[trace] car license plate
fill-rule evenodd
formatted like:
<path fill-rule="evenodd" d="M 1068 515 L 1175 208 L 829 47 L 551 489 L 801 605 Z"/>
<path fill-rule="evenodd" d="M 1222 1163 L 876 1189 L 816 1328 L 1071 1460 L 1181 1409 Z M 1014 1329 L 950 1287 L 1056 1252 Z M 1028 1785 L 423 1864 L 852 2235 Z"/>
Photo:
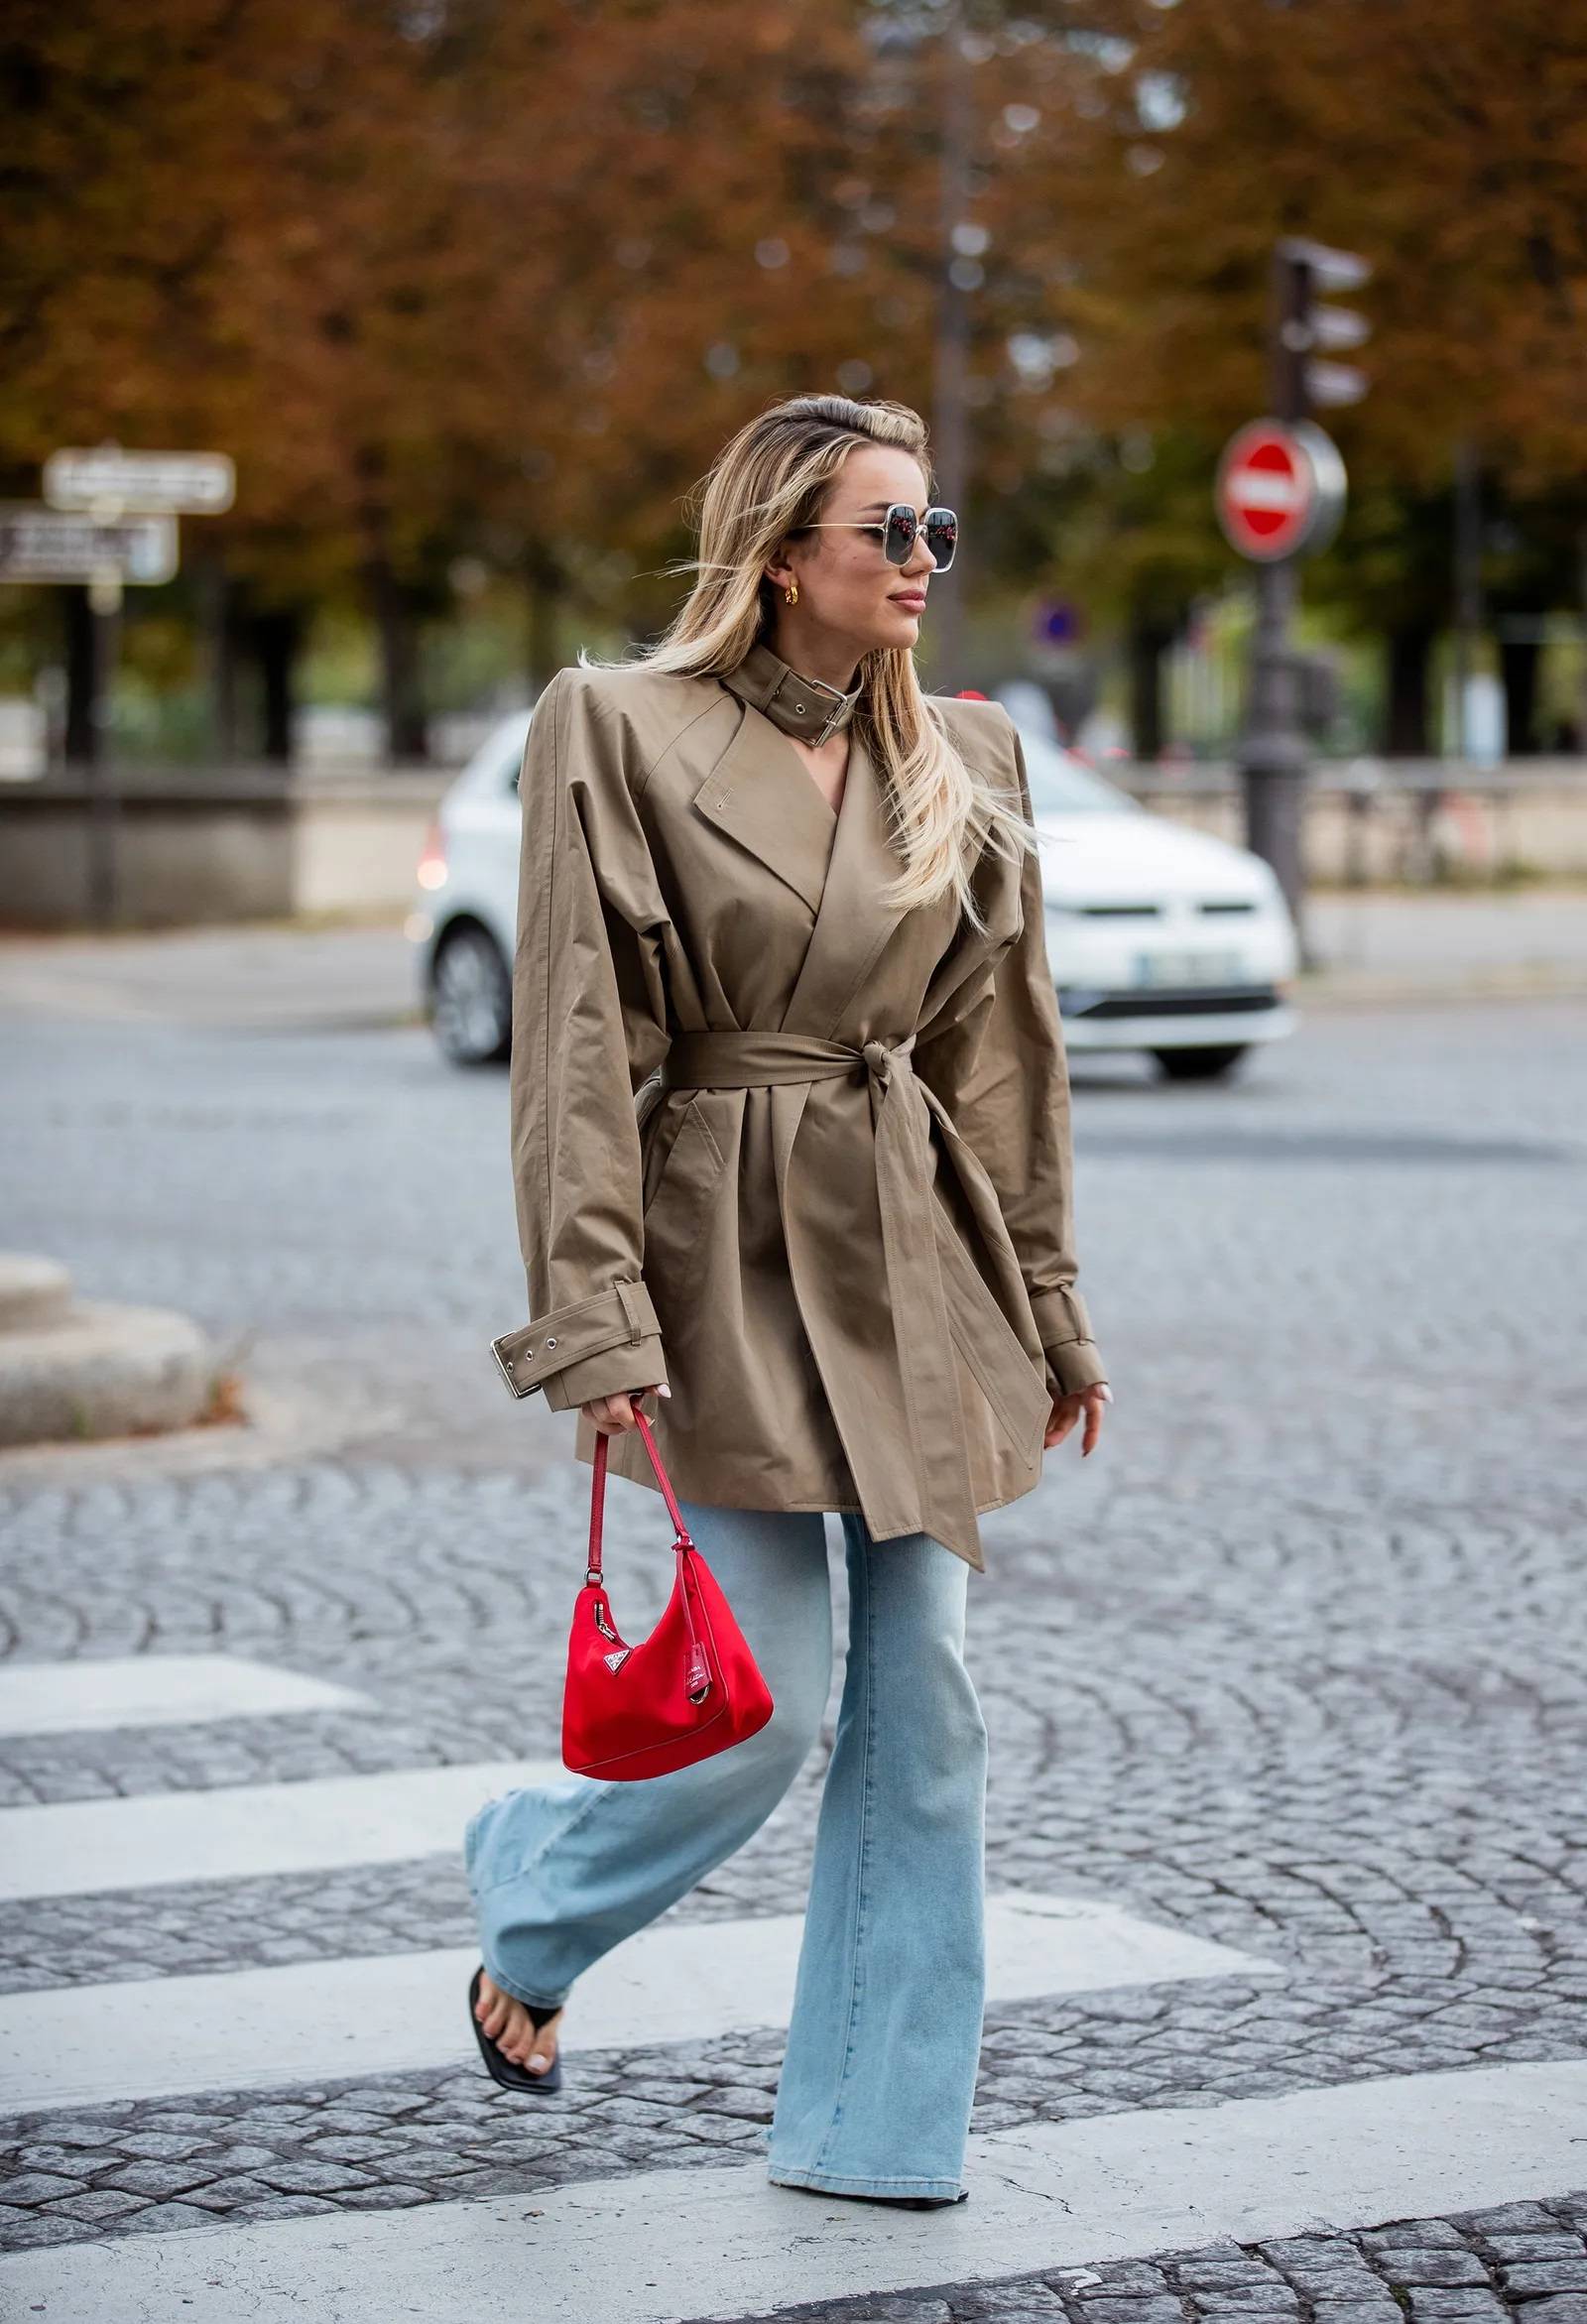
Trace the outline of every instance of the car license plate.
<path fill-rule="evenodd" d="M 1136 954 L 1133 980 L 1135 987 L 1178 987 L 1202 985 L 1235 985 L 1247 982 L 1244 955 L 1238 951 L 1155 951 Z"/>

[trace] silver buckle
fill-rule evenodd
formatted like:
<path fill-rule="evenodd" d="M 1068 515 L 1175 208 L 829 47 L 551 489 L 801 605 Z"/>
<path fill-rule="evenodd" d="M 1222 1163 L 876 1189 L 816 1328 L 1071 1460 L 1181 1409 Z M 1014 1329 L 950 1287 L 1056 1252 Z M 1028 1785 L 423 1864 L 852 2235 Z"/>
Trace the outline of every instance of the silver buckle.
<path fill-rule="evenodd" d="M 518 1381 L 509 1362 L 503 1355 L 499 1345 L 494 1340 L 490 1344 L 492 1354 L 504 1379 L 515 1398 L 522 1398 L 537 1391 L 539 1383 L 525 1385 Z"/>
<path fill-rule="evenodd" d="M 835 724 L 838 715 L 854 698 L 833 687 L 826 681 L 796 673 L 793 673 L 782 682 L 785 686 L 796 684 L 802 689 L 817 695 L 825 694 L 833 706 L 812 747 L 818 747 L 826 741 L 836 729 Z"/>

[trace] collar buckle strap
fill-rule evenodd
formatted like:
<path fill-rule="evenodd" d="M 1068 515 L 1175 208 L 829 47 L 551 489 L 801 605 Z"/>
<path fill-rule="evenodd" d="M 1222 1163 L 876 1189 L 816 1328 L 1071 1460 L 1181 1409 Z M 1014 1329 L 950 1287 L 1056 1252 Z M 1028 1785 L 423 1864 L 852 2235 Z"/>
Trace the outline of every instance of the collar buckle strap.
<path fill-rule="evenodd" d="M 794 670 L 763 641 L 757 641 L 734 670 L 720 673 L 722 683 L 785 732 L 805 744 L 820 746 L 848 724 L 858 709 L 864 689 L 862 684 L 846 695 L 828 682 Z"/>
<path fill-rule="evenodd" d="M 861 688 L 847 695 L 826 682 L 789 670 L 779 680 L 766 704 L 767 714 L 807 743 L 820 745 L 847 723 L 857 705 Z M 824 708 L 828 715 L 812 730 L 810 721 L 818 718 Z"/>

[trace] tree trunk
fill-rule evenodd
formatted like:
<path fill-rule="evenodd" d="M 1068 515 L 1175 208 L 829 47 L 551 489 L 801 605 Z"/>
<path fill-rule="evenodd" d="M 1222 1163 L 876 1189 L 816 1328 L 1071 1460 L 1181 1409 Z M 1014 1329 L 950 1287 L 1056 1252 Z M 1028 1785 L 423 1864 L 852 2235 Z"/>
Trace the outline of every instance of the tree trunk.
<path fill-rule="evenodd" d="M 389 761 L 424 760 L 428 756 L 427 730 L 420 677 L 418 626 L 409 595 L 384 556 L 375 556 L 366 566 L 366 583 L 379 641 L 382 676 L 382 701 Z"/>
<path fill-rule="evenodd" d="M 66 693 L 63 745 L 67 765 L 91 766 L 98 758 L 99 738 L 94 718 L 95 650 L 92 618 L 85 584 L 72 583 L 61 588 Z"/>
<path fill-rule="evenodd" d="M 1500 646 L 1501 670 L 1506 703 L 1508 750 L 1510 756 L 1536 755 L 1538 748 L 1535 726 L 1540 648 L 1536 639 L 1502 639 Z"/>
<path fill-rule="evenodd" d="M 262 750 L 267 761 L 287 765 L 293 759 L 294 673 L 303 634 L 303 617 L 297 608 L 270 610 L 257 615 L 252 625 L 255 652 L 262 681 Z"/>
<path fill-rule="evenodd" d="M 537 558 L 530 560 L 526 576 L 528 607 L 527 636 L 528 673 L 532 694 L 538 695 L 559 668 L 560 603 L 562 592 L 561 577 L 552 560 Z"/>
<path fill-rule="evenodd" d="M 1172 628 L 1162 622 L 1139 615 L 1132 618 L 1128 640 L 1128 654 L 1132 747 L 1137 762 L 1152 763 L 1160 758 L 1166 738 L 1163 710 L 1162 658 L 1174 640 Z"/>
<path fill-rule="evenodd" d="M 208 702 L 209 752 L 220 766 L 234 762 L 239 750 L 237 686 L 237 623 L 233 589 L 220 549 L 210 546 L 195 560 L 204 686 Z"/>
<path fill-rule="evenodd" d="M 1433 640 L 1431 630 L 1423 624 L 1392 629 L 1387 642 L 1388 679 L 1384 750 L 1391 757 L 1423 758 L 1430 756 L 1429 735 L 1428 664 Z"/>

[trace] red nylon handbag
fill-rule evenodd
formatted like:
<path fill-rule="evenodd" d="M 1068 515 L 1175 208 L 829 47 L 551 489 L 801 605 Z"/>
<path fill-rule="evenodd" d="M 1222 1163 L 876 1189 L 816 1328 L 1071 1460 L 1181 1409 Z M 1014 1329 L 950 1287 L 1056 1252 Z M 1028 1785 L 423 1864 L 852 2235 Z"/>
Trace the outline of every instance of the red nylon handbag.
<path fill-rule="evenodd" d="M 608 1432 L 597 1432 L 594 1449 L 588 1557 L 584 1587 L 577 1593 L 570 1632 L 562 1719 L 562 1763 L 573 1772 L 609 1780 L 636 1780 L 665 1774 L 729 1748 L 757 1732 L 773 1715 L 773 1696 L 715 1577 L 688 1533 L 646 1418 L 635 1404 L 635 1417 L 674 1528 L 676 1560 L 672 1593 L 649 1637 L 634 1646 L 624 1641 L 616 1625 L 600 1562 Z"/>

